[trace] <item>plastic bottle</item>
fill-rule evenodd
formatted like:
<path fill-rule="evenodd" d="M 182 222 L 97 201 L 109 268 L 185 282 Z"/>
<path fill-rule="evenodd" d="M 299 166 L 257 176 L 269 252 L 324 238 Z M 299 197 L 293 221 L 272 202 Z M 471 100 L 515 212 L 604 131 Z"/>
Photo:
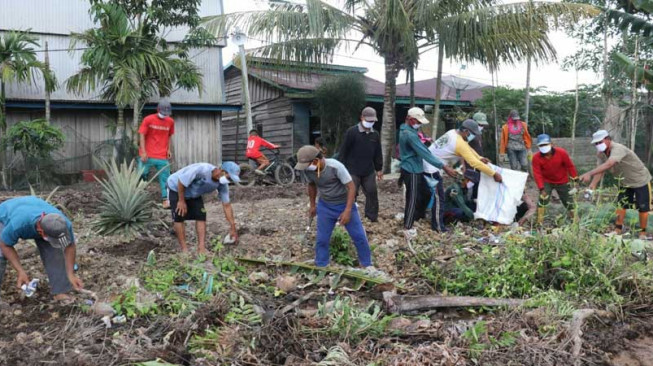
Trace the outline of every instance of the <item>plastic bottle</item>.
<path fill-rule="evenodd" d="M 21 287 L 26 297 L 30 297 L 34 295 L 35 291 L 36 291 L 39 280 L 40 279 L 32 279 L 27 285 L 23 284 Z"/>

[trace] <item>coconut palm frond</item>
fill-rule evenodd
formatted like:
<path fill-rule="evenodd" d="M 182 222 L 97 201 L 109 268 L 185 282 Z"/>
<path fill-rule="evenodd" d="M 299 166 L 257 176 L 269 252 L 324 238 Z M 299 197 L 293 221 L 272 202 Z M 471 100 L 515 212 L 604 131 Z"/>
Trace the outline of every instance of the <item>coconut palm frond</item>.
<path fill-rule="evenodd" d="M 481 8 L 448 17 L 440 22 L 438 32 L 440 39 L 445 45 L 447 56 L 465 60 L 478 60 L 487 65 L 491 69 L 495 69 L 502 63 L 512 64 L 522 60 L 530 55 L 535 60 L 546 61 L 555 59 L 555 49 L 547 36 L 547 32 L 562 25 L 574 23 L 585 17 L 589 17 L 598 14 L 599 10 L 594 7 L 582 4 L 532 2 L 534 3 L 517 3 Z"/>

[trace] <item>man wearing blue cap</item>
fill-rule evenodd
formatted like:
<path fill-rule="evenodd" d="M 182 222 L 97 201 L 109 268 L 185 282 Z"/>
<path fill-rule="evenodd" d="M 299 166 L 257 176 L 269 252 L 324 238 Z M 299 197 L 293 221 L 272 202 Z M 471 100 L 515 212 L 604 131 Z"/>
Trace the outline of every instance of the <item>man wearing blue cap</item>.
<path fill-rule="evenodd" d="M 532 165 L 534 178 L 540 192 L 537 211 L 537 221 L 539 225 L 543 222 L 546 206 L 548 205 L 551 193 L 555 190 L 562 203 L 570 213 L 575 204 L 570 196 L 569 178 L 576 182 L 578 176 L 576 168 L 565 149 L 553 146 L 549 135 L 545 134 L 540 134 L 537 138 L 537 145 L 540 152 L 533 156 Z"/>
<path fill-rule="evenodd" d="M 195 220 L 198 239 L 198 253 L 206 254 L 205 240 L 206 236 L 206 212 L 202 197 L 203 195 L 217 190 L 219 199 L 222 203 L 226 220 L 230 223 L 230 236 L 235 244 L 238 238 L 235 220 L 230 200 L 228 186 L 230 182 L 239 182 L 240 167 L 234 162 L 223 162 L 220 168 L 208 163 L 200 163 L 192 164 L 181 169 L 170 176 L 167 181 L 167 185 L 176 236 L 183 252 L 188 252 L 185 237 L 185 220 Z"/>

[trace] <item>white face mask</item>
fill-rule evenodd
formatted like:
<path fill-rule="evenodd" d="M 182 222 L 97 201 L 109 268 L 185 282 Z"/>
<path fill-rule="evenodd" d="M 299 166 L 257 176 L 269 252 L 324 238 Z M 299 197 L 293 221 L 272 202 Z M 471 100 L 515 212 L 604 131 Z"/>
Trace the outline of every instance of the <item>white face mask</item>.
<path fill-rule="evenodd" d="M 412 129 L 413 128 L 417 130 L 421 127 L 421 124 L 414 124 L 416 125 L 412 125 Z"/>
<path fill-rule="evenodd" d="M 602 152 L 606 151 L 607 147 L 607 146 L 604 141 L 601 143 L 595 146 L 598 151 L 598 152 Z"/>
<path fill-rule="evenodd" d="M 538 147 L 539 150 L 542 154 L 546 154 L 550 152 L 551 150 L 551 145 L 544 145 L 546 146 L 542 146 Z"/>
<path fill-rule="evenodd" d="M 305 169 L 309 171 L 313 171 L 317 170 L 317 166 L 313 165 L 310 165 Z"/>
<path fill-rule="evenodd" d="M 224 176 L 222 176 L 221 178 L 220 176 L 219 183 L 228 185 L 229 183 L 229 179 Z"/>
<path fill-rule="evenodd" d="M 161 119 L 164 119 L 166 116 L 160 113 L 158 113 L 158 117 Z"/>
<path fill-rule="evenodd" d="M 362 121 L 362 124 L 364 128 L 371 129 L 374 125 L 375 122 L 371 121 L 373 122 Z"/>
<path fill-rule="evenodd" d="M 479 131 L 482 132 L 484 128 L 483 126 L 479 126 Z"/>

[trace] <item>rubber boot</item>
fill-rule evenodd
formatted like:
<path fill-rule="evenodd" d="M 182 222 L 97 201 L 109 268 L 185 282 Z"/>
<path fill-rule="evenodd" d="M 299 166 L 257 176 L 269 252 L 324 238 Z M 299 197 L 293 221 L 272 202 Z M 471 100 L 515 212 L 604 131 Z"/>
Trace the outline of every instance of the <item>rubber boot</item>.
<path fill-rule="evenodd" d="M 540 225 L 542 224 L 544 219 L 546 208 L 544 207 L 538 207 L 537 210 L 537 224 Z"/>
<path fill-rule="evenodd" d="M 649 239 L 647 233 L 646 233 L 648 222 L 648 212 L 640 212 L 639 215 L 640 227 L 640 231 L 639 238 L 645 240 Z"/>
<path fill-rule="evenodd" d="M 616 212 L 616 218 L 615 227 L 616 225 L 615 233 L 619 235 L 621 235 L 623 231 L 623 224 L 625 217 L 626 213 L 626 209 L 617 209 Z"/>

